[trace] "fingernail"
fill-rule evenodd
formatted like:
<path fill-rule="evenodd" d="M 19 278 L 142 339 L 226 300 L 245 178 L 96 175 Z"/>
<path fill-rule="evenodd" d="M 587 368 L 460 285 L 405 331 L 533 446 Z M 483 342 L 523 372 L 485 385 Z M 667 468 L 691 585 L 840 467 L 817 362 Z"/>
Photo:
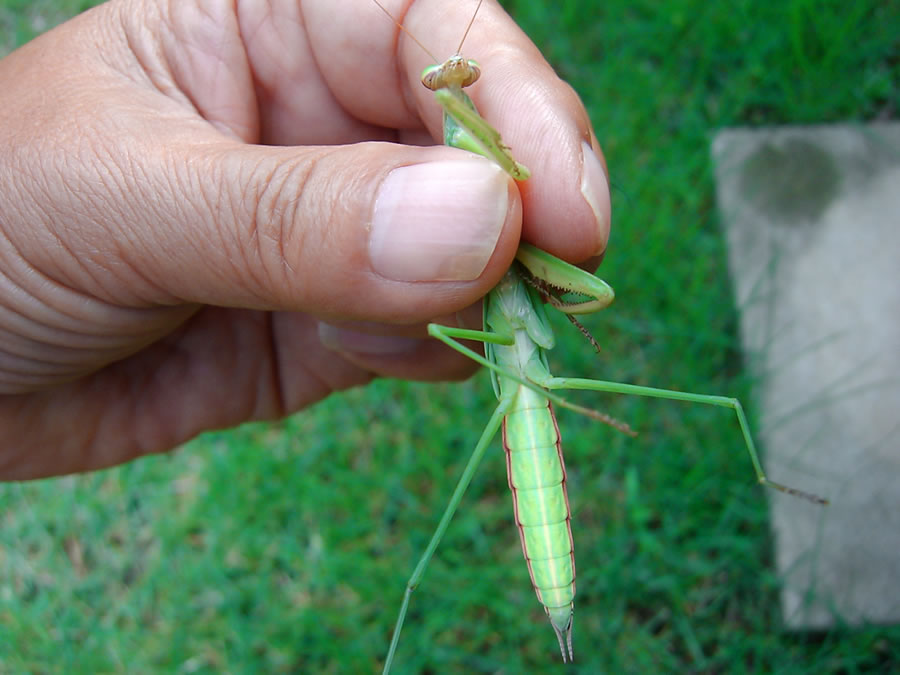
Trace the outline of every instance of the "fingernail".
<path fill-rule="evenodd" d="M 488 160 L 474 159 L 441 161 L 401 167 L 393 170 L 382 183 L 375 204 L 369 246 L 370 261 L 375 271 L 387 278 L 400 281 L 466 281 L 478 278 L 485 268 L 493 252 L 504 224 L 509 206 L 508 178 L 500 168 Z"/>
<path fill-rule="evenodd" d="M 407 354 L 415 350 L 423 341 L 418 339 L 395 336 L 381 335 L 365 333 L 337 327 L 320 321 L 317 328 L 320 341 L 325 347 L 333 351 L 353 352 L 362 354 L 379 355 Z"/>
<path fill-rule="evenodd" d="M 600 247 L 594 254 L 598 255 L 604 252 L 608 241 L 610 224 L 609 209 L 610 199 L 607 175 L 602 164 L 589 143 L 583 140 L 583 162 L 581 186 L 581 193 L 593 212 L 601 243 Z"/>

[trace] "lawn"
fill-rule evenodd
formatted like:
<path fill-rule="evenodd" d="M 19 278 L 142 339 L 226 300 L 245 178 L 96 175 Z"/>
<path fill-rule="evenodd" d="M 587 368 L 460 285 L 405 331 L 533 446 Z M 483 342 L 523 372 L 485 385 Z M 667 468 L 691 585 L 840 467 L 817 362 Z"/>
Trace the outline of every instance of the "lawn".
<path fill-rule="evenodd" d="M 371 672 L 380 669 L 406 579 L 432 530 L 492 405 L 490 381 L 483 372 L 465 384 L 425 385 L 385 381 L 339 396 L 281 422 L 207 434 L 172 454 L 85 476 L 0 486 L 0 672 L 335 672 Z M 782 630 L 764 490 L 757 487 L 734 416 L 728 410 L 605 395 L 575 396 L 626 421 L 641 432 L 635 440 L 564 411 L 561 415 L 578 563 L 574 666 L 563 668 L 551 628 L 533 594 L 515 531 L 500 445 L 490 452 L 413 601 L 397 658 L 397 672 L 860 673 L 900 666 L 900 629 L 892 627 L 796 634 Z M 827 1 L 576 0 L 560 3 L 511 0 L 505 5 L 587 104 L 608 161 L 613 185 L 614 230 L 600 273 L 617 291 L 614 307 L 585 321 L 604 348 L 599 358 L 564 320 L 555 322 L 562 339 L 550 362 L 554 372 L 741 397 L 753 415 L 753 385 L 737 340 L 737 318 L 715 206 L 709 144 L 714 130 L 728 126 L 896 119 L 900 108 L 900 12 L 881 1 Z M 11 47 L 92 3 L 0 0 L 0 48 Z"/>

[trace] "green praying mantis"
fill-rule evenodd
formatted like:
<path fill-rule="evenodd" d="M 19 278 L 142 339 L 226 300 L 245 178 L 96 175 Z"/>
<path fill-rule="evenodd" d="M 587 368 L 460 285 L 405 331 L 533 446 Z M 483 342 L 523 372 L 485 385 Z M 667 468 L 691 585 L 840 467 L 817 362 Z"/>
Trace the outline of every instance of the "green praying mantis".
<path fill-rule="evenodd" d="M 598 312 L 613 303 L 614 291 L 601 279 L 523 242 L 513 265 L 483 302 L 483 330 L 472 330 L 429 324 L 427 334 L 489 369 L 498 403 L 479 439 L 433 535 L 407 583 L 383 671 L 390 672 L 412 594 L 416 589 L 494 435 L 501 428 L 516 522 L 533 587 L 557 637 L 564 663 L 574 658 L 572 640 L 575 588 L 575 560 L 560 434 L 552 404 L 579 412 L 633 436 L 631 428 L 608 415 L 570 403 L 554 392 L 561 389 L 585 390 L 678 400 L 728 408 L 735 412 L 759 484 L 824 505 L 825 499 L 769 480 L 762 468 L 742 406 L 736 398 L 683 392 L 590 379 L 552 376 L 546 354 L 555 346 L 545 308 L 547 304 L 566 315 L 594 342 L 573 316 Z M 481 73 L 478 64 L 459 55 L 480 6 L 480 0 L 456 53 L 443 63 L 426 67 L 421 79 L 443 109 L 444 143 L 491 158 L 518 182 L 529 179 L 530 171 L 515 159 L 498 132 L 481 117 L 463 88 L 475 82 Z M 484 356 L 463 345 L 460 339 L 484 343 Z M 378 0 L 372 0 L 402 29 Z"/>

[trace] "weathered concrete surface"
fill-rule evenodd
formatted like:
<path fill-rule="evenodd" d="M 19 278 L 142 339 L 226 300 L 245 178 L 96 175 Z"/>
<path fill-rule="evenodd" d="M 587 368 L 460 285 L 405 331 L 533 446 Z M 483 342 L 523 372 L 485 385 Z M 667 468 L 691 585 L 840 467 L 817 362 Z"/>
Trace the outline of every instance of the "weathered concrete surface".
<path fill-rule="evenodd" d="M 718 198 L 729 246 L 729 261 L 741 316 L 741 331 L 745 352 L 758 377 L 759 430 L 770 478 L 828 497 L 833 503 L 824 509 L 781 494 L 772 494 L 772 525 L 776 540 L 777 565 L 783 582 L 782 605 L 785 624 L 793 628 L 822 628 L 837 623 L 890 623 L 900 621 L 900 123 L 859 126 L 831 126 L 722 131 L 713 142 Z"/>

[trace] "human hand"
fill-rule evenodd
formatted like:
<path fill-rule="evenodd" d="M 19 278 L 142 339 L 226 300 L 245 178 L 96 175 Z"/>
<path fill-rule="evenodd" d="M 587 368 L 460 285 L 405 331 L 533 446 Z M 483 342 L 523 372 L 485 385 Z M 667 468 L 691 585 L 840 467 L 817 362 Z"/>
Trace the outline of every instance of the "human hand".
<path fill-rule="evenodd" d="M 488 161 L 451 148 L 411 146 L 440 138 L 441 110 L 417 78 L 430 59 L 368 0 L 264 0 L 242 2 L 114 0 L 61 25 L 0 61 L 0 430 L 0 478 L 24 479 L 100 468 L 169 449 L 208 429 L 282 416 L 377 375 L 428 380 L 461 378 L 473 372 L 471 362 L 425 337 L 425 324 L 434 318 L 451 324 L 496 283 L 511 262 L 520 236 L 574 263 L 602 253 L 609 235 L 609 199 L 605 173 L 586 113 L 572 89 L 558 79 L 537 50 L 494 2 L 484 3 L 463 49 L 481 62 L 484 76 L 469 94 L 534 177 L 518 187 Z M 415 0 L 402 20 L 439 56 L 454 52 L 475 4 Z"/>

